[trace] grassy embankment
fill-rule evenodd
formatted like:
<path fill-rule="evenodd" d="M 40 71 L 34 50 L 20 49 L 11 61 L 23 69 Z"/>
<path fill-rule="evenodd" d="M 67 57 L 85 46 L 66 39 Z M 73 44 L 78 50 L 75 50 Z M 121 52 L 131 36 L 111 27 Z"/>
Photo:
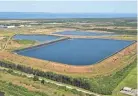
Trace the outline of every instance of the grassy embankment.
<path fill-rule="evenodd" d="M 122 80 L 119 84 L 113 91 L 112 96 L 127 96 L 124 94 L 120 93 L 120 90 L 124 87 L 128 87 L 136 89 L 137 87 L 137 66 L 136 66 L 131 70 L 130 70 L 129 74 L 123 79 L 125 80 Z"/>
<path fill-rule="evenodd" d="M 11 37 L 7 37 L 2 40 L 0 40 L 0 45 L 2 50 L 3 49 L 7 51 L 11 51 L 19 49 L 21 49 L 32 46 L 33 45 L 38 43 L 36 41 L 28 40 L 7 40 Z M 7 43 L 7 44 L 6 45 L 6 43 Z"/>
<path fill-rule="evenodd" d="M 133 71 L 134 67 L 135 69 L 137 64 L 136 59 L 135 61 L 131 63 L 131 64 L 119 71 L 111 74 L 108 76 L 103 76 L 95 78 L 93 78 L 91 79 L 91 83 L 92 89 L 98 92 L 112 94 L 113 91 L 113 95 L 116 96 L 118 95 L 114 95 L 116 91 L 118 91 L 122 88 L 124 87 L 123 84 L 126 86 L 135 88 L 136 86 L 136 79 L 137 81 L 136 76 L 136 71 L 135 71 L 132 73 L 130 73 L 132 69 Z M 132 78 L 133 76 L 133 80 L 129 80 L 132 79 L 131 76 Z M 134 76 L 131 74 L 135 74 Z M 122 83 L 122 85 L 119 85 L 120 84 Z M 128 80 L 129 82 L 126 81 Z M 118 96 L 120 96 L 119 94 Z"/>
<path fill-rule="evenodd" d="M 1 32 L 0 30 L 0 36 L 4 38 L 0 40 L 0 49 L 3 49 L 4 47 L 4 50 L 9 51 L 17 50 L 18 49 L 22 49 L 33 45 L 37 43 L 38 43 L 38 42 L 30 40 L 12 40 L 14 39 L 10 38 L 16 34 L 18 33 L 16 32 L 6 31 L 2 30 Z M 19 34 L 24 32 L 18 32 Z"/>
<path fill-rule="evenodd" d="M 31 47 L 29 46 L 33 46 L 40 43 L 32 40 L 10 40 L 8 44 L 7 43 L 7 48 L 4 50 L 9 51 L 20 50 L 26 48 Z"/>
<path fill-rule="evenodd" d="M 13 40 L 19 44 L 35 44 L 36 42 L 32 40 Z"/>
<path fill-rule="evenodd" d="M 30 91 L 26 88 L 12 84 L 11 82 L 7 82 L 3 81 L 0 80 L 0 91 L 6 93 L 3 95 L 8 96 L 47 96 L 49 95 L 39 92 Z"/>

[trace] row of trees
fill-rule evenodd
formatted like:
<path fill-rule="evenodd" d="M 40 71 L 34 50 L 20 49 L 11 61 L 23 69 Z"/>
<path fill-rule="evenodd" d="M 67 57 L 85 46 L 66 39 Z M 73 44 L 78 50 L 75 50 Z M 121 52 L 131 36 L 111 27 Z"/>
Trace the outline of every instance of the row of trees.
<path fill-rule="evenodd" d="M 51 72 L 44 72 L 36 69 L 30 68 L 32 67 L 27 67 L 23 65 L 15 64 L 8 62 L 4 62 L 0 61 L 0 66 L 12 69 L 21 71 L 26 73 L 31 74 L 38 76 L 44 77 L 52 80 L 64 83 L 69 84 L 82 88 L 89 90 L 91 89 L 91 87 L 88 81 L 83 78 L 74 78 L 67 76 L 59 74 L 58 74 Z"/>
<path fill-rule="evenodd" d="M 98 30 L 103 31 L 114 32 L 118 34 L 123 34 L 132 35 L 136 35 L 137 34 L 137 30 L 119 30 L 113 29 L 101 28 L 94 28 L 90 30 Z"/>

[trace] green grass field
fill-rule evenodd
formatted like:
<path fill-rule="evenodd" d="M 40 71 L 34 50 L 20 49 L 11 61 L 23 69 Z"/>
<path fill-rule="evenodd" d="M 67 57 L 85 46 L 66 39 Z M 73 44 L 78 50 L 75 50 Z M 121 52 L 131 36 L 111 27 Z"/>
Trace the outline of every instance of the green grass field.
<path fill-rule="evenodd" d="M 37 41 L 29 40 L 13 40 L 16 42 L 20 44 L 35 44 L 36 42 Z"/>
<path fill-rule="evenodd" d="M 120 90 L 124 87 L 137 88 L 137 67 L 134 67 L 130 72 L 124 79 L 125 80 L 122 80 L 118 86 L 114 89 L 112 96 L 127 96 L 125 95 L 121 93 L 120 94 Z"/>
<path fill-rule="evenodd" d="M 5 93 L 5 96 L 49 96 L 47 94 L 40 92 L 30 91 L 27 89 L 21 86 L 19 86 L 15 85 L 10 82 L 1 81 L 0 79 L 0 91 Z"/>

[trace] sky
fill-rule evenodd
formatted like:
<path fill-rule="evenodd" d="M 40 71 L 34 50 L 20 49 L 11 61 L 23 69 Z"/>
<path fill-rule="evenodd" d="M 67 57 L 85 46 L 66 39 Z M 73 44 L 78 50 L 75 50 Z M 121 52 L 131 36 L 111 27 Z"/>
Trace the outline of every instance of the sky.
<path fill-rule="evenodd" d="M 0 1 L 0 12 L 42 12 L 59 13 L 135 13 L 137 12 L 136 8 L 137 9 L 136 1 Z"/>

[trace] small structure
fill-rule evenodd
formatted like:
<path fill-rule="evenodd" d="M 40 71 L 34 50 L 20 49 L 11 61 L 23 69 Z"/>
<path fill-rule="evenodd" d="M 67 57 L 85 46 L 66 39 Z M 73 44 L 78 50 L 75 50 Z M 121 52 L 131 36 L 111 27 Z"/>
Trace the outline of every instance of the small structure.
<path fill-rule="evenodd" d="M 132 96 L 137 96 L 138 94 L 138 89 L 133 89 L 128 87 L 124 87 L 120 92 L 124 94 L 126 94 Z"/>
<path fill-rule="evenodd" d="M 0 28 L 15 28 L 15 26 L 13 25 L 0 25 Z"/>
<path fill-rule="evenodd" d="M 15 26 L 7 26 L 7 28 L 15 28 Z"/>
<path fill-rule="evenodd" d="M 124 87 L 123 90 L 128 92 L 132 91 L 132 88 L 126 87 Z"/>
<path fill-rule="evenodd" d="M 31 27 L 31 25 L 26 25 L 26 27 Z"/>
<path fill-rule="evenodd" d="M 25 25 L 20 25 L 17 27 L 22 28 L 20 27 L 25 27 Z"/>

